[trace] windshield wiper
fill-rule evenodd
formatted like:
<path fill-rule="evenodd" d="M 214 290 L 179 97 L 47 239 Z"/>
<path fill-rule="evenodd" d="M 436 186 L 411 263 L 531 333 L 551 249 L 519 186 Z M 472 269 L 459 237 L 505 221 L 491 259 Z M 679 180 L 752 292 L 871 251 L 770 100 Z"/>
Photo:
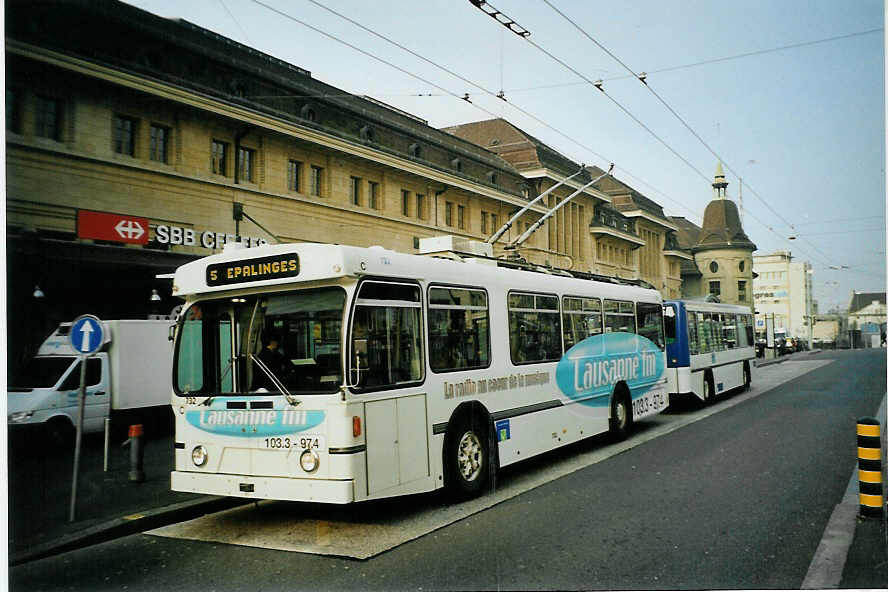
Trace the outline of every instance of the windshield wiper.
<path fill-rule="evenodd" d="M 280 380 L 258 357 L 251 353 L 250 352 L 249 357 L 262 371 L 272 382 L 272 383 L 285 397 L 288 403 L 292 406 L 298 406 L 302 402 L 293 396 Z"/>

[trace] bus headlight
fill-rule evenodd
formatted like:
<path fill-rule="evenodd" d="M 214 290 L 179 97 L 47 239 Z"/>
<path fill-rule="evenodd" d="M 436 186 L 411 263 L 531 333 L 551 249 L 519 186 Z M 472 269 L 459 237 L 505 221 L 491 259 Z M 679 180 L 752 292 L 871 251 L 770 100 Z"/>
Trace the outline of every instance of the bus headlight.
<path fill-rule="evenodd" d="M 319 466 L 319 457 L 312 449 L 305 449 L 300 456 L 300 464 L 304 471 L 311 473 L 315 471 Z"/>
<path fill-rule="evenodd" d="M 192 454 L 192 459 L 195 466 L 200 467 L 206 464 L 208 458 L 208 454 L 205 448 L 201 444 L 193 449 Z"/>

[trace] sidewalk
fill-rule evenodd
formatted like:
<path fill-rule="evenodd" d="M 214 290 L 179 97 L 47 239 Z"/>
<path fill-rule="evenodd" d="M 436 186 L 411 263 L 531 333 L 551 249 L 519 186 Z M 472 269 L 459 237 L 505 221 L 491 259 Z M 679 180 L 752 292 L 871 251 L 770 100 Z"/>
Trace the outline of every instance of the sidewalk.
<path fill-rule="evenodd" d="M 9 562 L 14 565 L 176 522 L 243 503 L 241 499 L 206 496 L 170 491 L 170 475 L 172 468 L 172 435 L 143 439 L 145 482 L 139 483 L 129 481 L 129 448 L 113 443 L 109 449 L 109 472 L 103 472 L 103 439 L 101 435 L 85 437 L 82 447 L 75 519 L 69 522 L 73 466 L 73 445 L 63 451 L 38 446 L 42 435 L 35 432 L 28 434 L 10 434 L 8 470 Z"/>
<path fill-rule="evenodd" d="M 775 357 L 776 358 L 756 358 L 753 365 L 757 368 L 779 363 L 789 360 L 796 360 L 803 359 L 810 355 L 821 353 L 824 350 L 818 349 L 813 349 Z"/>

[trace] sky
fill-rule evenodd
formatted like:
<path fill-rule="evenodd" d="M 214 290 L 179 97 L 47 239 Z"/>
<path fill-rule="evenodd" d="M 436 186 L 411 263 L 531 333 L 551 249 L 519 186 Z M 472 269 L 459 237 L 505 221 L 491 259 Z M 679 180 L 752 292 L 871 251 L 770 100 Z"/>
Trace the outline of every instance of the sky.
<path fill-rule="evenodd" d="M 436 128 L 501 116 L 578 163 L 603 167 L 615 162 L 615 176 L 663 206 L 667 215 L 682 216 L 699 225 L 712 195 L 711 185 L 718 161 L 724 162 L 729 197 L 741 206 L 744 230 L 758 248 L 757 256 L 784 249 L 813 266 L 814 295 L 821 312 L 848 305 L 852 291 L 886 291 L 884 18 L 882 0 L 690 0 L 613 2 L 594 0 L 496 0 L 489 4 L 531 35 L 516 35 L 467 0 L 188 0 L 128 0 L 130 4 L 164 17 L 181 18 L 310 71 L 313 77 L 352 94 L 368 95 L 426 120 Z M 647 86 L 629 73 L 647 73 Z M 592 84 L 601 79 L 603 93 Z"/>

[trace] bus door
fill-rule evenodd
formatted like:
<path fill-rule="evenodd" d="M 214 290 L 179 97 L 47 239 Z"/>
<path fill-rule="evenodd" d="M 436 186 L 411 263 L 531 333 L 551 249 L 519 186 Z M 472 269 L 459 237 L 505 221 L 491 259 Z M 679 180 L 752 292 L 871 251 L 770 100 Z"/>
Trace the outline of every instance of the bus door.
<path fill-rule="evenodd" d="M 355 393 L 366 398 L 365 413 L 368 496 L 429 476 L 428 443 L 428 419 L 425 393 L 416 392 L 424 378 L 421 299 L 419 286 L 414 284 L 372 280 L 361 282 L 353 313 L 350 340 L 350 382 Z"/>

